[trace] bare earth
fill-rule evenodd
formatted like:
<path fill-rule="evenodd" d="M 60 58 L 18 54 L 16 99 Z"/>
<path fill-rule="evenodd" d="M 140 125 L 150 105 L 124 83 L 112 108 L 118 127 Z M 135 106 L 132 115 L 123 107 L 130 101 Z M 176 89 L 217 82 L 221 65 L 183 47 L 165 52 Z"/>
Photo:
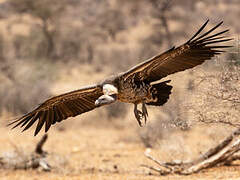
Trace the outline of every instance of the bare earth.
<path fill-rule="evenodd" d="M 149 174 L 150 171 L 142 167 L 141 164 L 154 165 L 144 155 L 145 148 L 142 143 L 138 140 L 136 131 L 134 127 L 125 128 L 107 127 L 102 126 L 98 128 L 91 126 L 82 125 L 84 126 L 77 128 L 70 128 L 63 131 L 60 131 L 55 128 L 51 129 L 49 134 L 49 138 L 43 149 L 49 152 L 49 163 L 53 166 L 53 170 L 50 172 L 44 172 L 37 170 L 30 170 L 26 171 L 22 170 L 0 170 L 0 179 L 18 179 L 16 180 L 27 179 L 81 179 L 85 180 L 90 179 L 112 179 L 116 180 L 129 179 L 159 179 L 159 175 L 153 172 Z M 0 150 L 0 154 L 4 155 L 4 153 L 14 150 L 14 146 L 18 146 L 18 149 L 30 152 L 34 150 L 35 145 L 42 135 L 42 134 L 36 137 L 32 137 L 33 131 L 22 133 L 16 131 L 11 131 L 6 128 L 1 128 L 0 142 L 2 146 Z M 237 166 L 213 168 L 190 176 L 169 175 L 171 176 L 162 176 L 161 179 L 205 179 L 240 179 L 240 167 L 236 165 Z M 188 143 L 194 145 L 194 143 L 198 144 L 200 149 L 201 144 L 207 144 L 202 141 L 205 136 L 201 134 L 201 130 L 195 130 L 181 133 Z M 171 160 L 171 151 L 174 152 L 169 145 L 169 150 L 166 146 L 163 141 L 163 146 L 152 150 L 151 154 L 162 160 Z M 189 142 L 191 136 L 197 135 L 196 131 L 198 132 L 199 142 Z M 198 154 L 196 147 L 190 154 L 194 157 Z M 181 157 L 181 152 L 176 152 L 176 155 Z M 172 135 L 177 137 L 179 133 Z M 183 155 L 189 154 L 183 151 Z M 171 137 L 168 138 L 171 142 Z"/>

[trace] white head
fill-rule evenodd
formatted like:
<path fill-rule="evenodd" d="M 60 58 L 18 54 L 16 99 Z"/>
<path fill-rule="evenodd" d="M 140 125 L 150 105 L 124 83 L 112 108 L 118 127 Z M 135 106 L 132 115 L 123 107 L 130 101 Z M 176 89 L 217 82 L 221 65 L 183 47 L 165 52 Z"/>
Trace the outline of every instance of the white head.
<path fill-rule="evenodd" d="M 103 94 L 108 95 L 118 94 L 118 89 L 113 85 L 109 84 L 105 84 L 104 86 L 103 84 Z"/>
<path fill-rule="evenodd" d="M 118 89 L 113 85 L 109 84 L 105 84 L 104 86 L 103 84 L 103 94 L 105 94 L 101 96 L 95 101 L 95 105 L 99 107 L 100 106 L 110 104 L 116 101 L 118 92 Z"/>
<path fill-rule="evenodd" d="M 95 101 L 95 105 L 98 107 L 104 105 L 110 104 L 116 101 L 116 95 L 110 95 L 112 96 L 108 95 L 103 95 L 101 96 Z"/>

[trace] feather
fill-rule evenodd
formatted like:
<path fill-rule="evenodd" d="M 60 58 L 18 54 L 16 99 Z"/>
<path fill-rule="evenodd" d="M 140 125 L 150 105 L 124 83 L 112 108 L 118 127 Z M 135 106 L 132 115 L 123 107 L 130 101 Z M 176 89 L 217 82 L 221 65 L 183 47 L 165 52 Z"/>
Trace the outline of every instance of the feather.
<path fill-rule="evenodd" d="M 40 111 L 41 112 L 36 112 L 36 113 L 32 119 L 30 119 L 30 122 L 28 119 L 28 123 L 22 131 L 22 132 L 30 128 L 37 119 L 41 116 L 42 112 Z"/>
<path fill-rule="evenodd" d="M 44 123 L 46 120 L 47 119 L 45 119 L 48 113 L 49 112 L 43 111 L 42 115 L 39 117 L 39 120 L 36 128 L 34 134 L 34 136 L 36 136 L 42 127 Z"/>
<path fill-rule="evenodd" d="M 203 63 L 204 61 L 209 60 L 214 56 L 223 53 L 223 49 L 233 47 L 231 46 L 221 44 L 233 40 L 230 38 L 226 38 L 223 34 L 229 31 L 225 30 L 211 35 L 217 28 L 221 26 L 223 22 L 218 23 L 218 24 L 206 32 L 201 35 L 201 33 L 208 24 L 209 20 L 207 20 L 199 30 L 185 43 L 177 48 L 171 49 L 144 62 L 132 68 L 124 73 L 122 73 L 122 77 L 124 80 L 135 77 L 137 73 L 140 80 L 151 83 L 152 82 L 157 81 L 171 74 L 191 68 L 192 68 Z"/>
<path fill-rule="evenodd" d="M 24 115 L 20 118 L 8 124 L 10 125 L 14 125 L 13 128 L 15 128 L 19 126 L 24 128 L 23 131 L 28 129 L 37 121 L 38 121 L 36 129 L 34 135 L 37 135 L 45 123 L 45 132 L 47 132 L 51 126 L 57 122 L 61 122 L 63 120 L 89 111 L 95 108 L 94 102 L 103 94 L 100 85 L 92 85 L 94 86 L 85 87 L 81 89 L 60 95 L 49 99 L 44 102 L 37 108 L 31 112 Z"/>

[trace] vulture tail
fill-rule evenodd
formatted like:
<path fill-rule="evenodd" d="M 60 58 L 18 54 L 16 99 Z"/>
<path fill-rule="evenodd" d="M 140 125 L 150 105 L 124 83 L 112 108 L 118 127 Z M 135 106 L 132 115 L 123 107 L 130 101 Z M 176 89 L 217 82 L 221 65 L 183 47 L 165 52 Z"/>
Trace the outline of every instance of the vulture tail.
<path fill-rule="evenodd" d="M 152 95 L 154 99 L 154 101 L 147 103 L 145 104 L 149 105 L 160 106 L 164 104 L 168 101 L 170 94 L 171 94 L 172 86 L 167 84 L 168 83 L 171 81 L 169 80 L 167 81 L 166 81 L 156 84 L 152 85 L 152 90 L 151 88 Z"/>

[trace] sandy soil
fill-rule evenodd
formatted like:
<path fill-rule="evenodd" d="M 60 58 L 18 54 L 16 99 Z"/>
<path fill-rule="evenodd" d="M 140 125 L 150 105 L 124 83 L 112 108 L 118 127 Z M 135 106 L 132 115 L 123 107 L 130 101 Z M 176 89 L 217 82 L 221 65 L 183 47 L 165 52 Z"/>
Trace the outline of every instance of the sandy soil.
<path fill-rule="evenodd" d="M 81 179 L 85 180 L 90 179 L 139 179 L 159 179 L 159 175 L 153 172 L 151 176 L 149 173 L 150 171 L 140 166 L 141 164 L 154 165 L 144 155 L 145 148 L 139 139 L 134 127 L 117 129 L 116 127 L 96 127 L 83 125 L 82 127 L 77 128 L 70 128 L 63 131 L 60 131 L 55 128 L 51 129 L 48 141 L 43 148 L 49 153 L 48 160 L 53 167 L 52 172 L 42 172 L 38 170 L 30 170 L 26 171 L 22 170 L 0 170 L 0 179 L 12 180 L 31 179 Z M 161 145 L 157 148 L 152 149 L 152 155 L 162 160 L 171 160 L 175 155 L 183 159 L 196 157 L 199 154 L 197 150 L 205 149 L 211 138 L 207 139 L 203 132 L 204 128 L 187 132 L 177 132 L 169 137 L 169 147 L 163 140 Z M 7 152 L 13 151 L 15 146 L 26 152 L 30 152 L 34 150 L 35 145 L 42 135 L 42 133 L 36 137 L 32 137 L 33 131 L 22 133 L 16 131 L 11 131 L 6 128 L 1 128 L 0 144 L 2 145 L 0 149 L 0 154 L 4 155 Z M 161 179 L 210 179 L 239 179 L 240 175 L 240 166 L 232 166 L 230 167 L 222 167 L 214 168 L 189 176 L 182 176 L 176 175 L 162 176 Z M 177 136 L 182 136 L 187 147 L 194 147 L 198 146 L 199 148 L 189 149 L 190 153 L 185 151 L 180 152 L 172 147 L 170 143 L 173 143 L 172 139 L 176 139 Z M 198 136 L 200 141 L 196 141 L 194 136 Z"/>

